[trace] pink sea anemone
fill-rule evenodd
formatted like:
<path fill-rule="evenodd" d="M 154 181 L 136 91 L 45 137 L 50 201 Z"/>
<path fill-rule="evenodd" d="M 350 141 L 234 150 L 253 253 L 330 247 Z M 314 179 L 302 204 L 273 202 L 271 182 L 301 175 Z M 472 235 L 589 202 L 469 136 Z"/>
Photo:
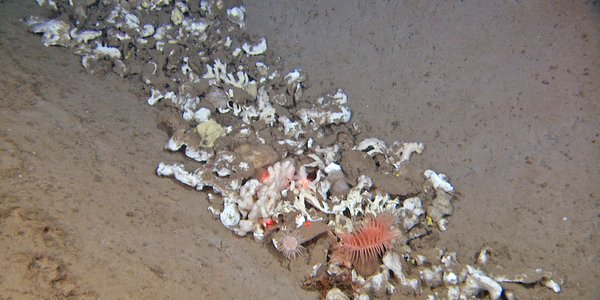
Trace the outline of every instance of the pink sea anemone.
<path fill-rule="evenodd" d="M 285 258 L 291 259 L 299 255 L 304 251 L 304 247 L 302 246 L 303 238 L 296 232 L 291 233 L 282 233 L 278 238 L 274 240 L 276 248 L 282 253 Z"/>
<path fill-rule="evenodd" d="M 392 248 L 392 242 L 396 239 L 397 235 L 391 227 L 394 222 L 394 216 L 390 214 L 382 214 L 374 218 L 372 216 L 356 231 L 350 234 L 340 234 L 341 240 L 336 251 L 338 255 L 345 260 L 350 261 L 358 273 L 365 276 L 373 273 L 379 264 L 379 257 L 383 255 L 386 251 Z"/>
<path fill-rule="evenodd" d="M 279 250 L 287 259 L 291 259 L 303 253 L 305 249 L 302 244 L 310 242 L 323 236 L 325 236 L 333 242 L 334 237 L 330 229 L 325 223 L 319 222 L 306 221 L 299 227 L 290 232 L 286 230 L 282 230 L 274 234 L 273 242 L 277 250 Z"/>

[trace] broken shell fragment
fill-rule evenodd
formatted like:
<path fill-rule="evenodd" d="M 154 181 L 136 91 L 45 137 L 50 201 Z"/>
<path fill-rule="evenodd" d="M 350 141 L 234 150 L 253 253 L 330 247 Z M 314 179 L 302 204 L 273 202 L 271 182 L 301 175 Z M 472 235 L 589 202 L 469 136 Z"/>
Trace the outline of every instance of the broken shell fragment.
<path fill-rule="evenodd" d="M 376 296 L 380 297 L 386 294 L 386 293 L 393 294 L 396 288 L 389 282 L 389 273 L 384 267 L 383 270 L 380 272 L 367 278 L 362 286 L 359 291 L 360 293 L 369 294 L 373 294 Z"/>
<path fill-rule="evenodd" d="M 267 43 L 265 38 L 261 38 L 261 40 L 256 44 L 243 43 L 242 48 L 246 54 L 251 55 L 259 55 L 264 53 L 267 49 Z"/>
<path fill-rule="evenodd" d="M 102 35 L 102 31 L 96 30 L 85 30 L 81 31 L 75 28 L 70 31 L 70 37 L 74 39 L 76 44 L 81 44 L 86 43 L 99 37 Z"/>
<path fill-rule="evenodd" d="M 551 289 L 556 293 L 561 293 L 561 285 L 552 279 L 551 280 L 552 275 L 550 272 L 546 272 L 542 269 L 537 269 L 532 271 L 518 274 L 514 275 L 503 275 L 493 277 L 499 282 L 505 282 L 525 284 L 530 284 L 539 283 Z"/>
<path fill-rule="evenodd" d="M 305 83 L 307 76 L 303 69 L 295 69 L 283 77 L 286 82 L 288 95 L 290 95 L 294 101 L 299 101 L 302 96 L 302 86 L 304 81 Z"/>
<path fill-rule="evenodd" d="M 153 25 L 149 24 L 145 24 L 142 29 L 140 33 L 143 38 L 144 36 L 144 38 L 152 36 L 155 32 L 155 29 Z"/>
<path fill-rule="evenodd" d="M 411 155 L 414 153 L 421 154 L 424 149 L 424 145 L 421 143 L 402 143 L 394 142 L 389 148 L 384 141 L 376 138 L 366 138 L 353 148 L 365 152 L 372 157 L 378 154 L 384 155 L 387 162 L 399 171 L 402 163 L 410 160 Z"/>
<path fill-rule="evenodd" d="M 453 213 L 452 196 L 443 190 L 438 190 L 434 199 L 432 205 L 427 208 L 427 215 L 431 217 L 434 221 L 439 223 L 442 219 L 442 218 L 450 215 Z"/>
<path fill-rule="evenodd" d="M 414 262 L 417 266 L 422 266 L 427 262 L 427 258 L 425 256 L 420 254 L 417 254 L 413 256 Z"/>
<path fill-rule="evenodd" d="M 464 284 L 461 288 L 461 294 L 467 297 L 471 297 L 477 295 L 479 291 L 483 290 L 487 291 L 491 299 L 495 300 L 500 298 L 502 294 L 503 288 L 495 280 L 491 278 L 486 275 L 481 271 L 469 265 L 466 266 L 468 274 L 466 280 Z"/>
<path fill-rule="evenodd" d="M 411 279 L 406 277 L 402 270 L 402 267 L 400 255 L 393 251 L 389 251 L 383 256 L 382 260 L 384 265 L 393 272 L 395 277 L 399 280 L 402 285 L 409 288 L 414 292 L 418 291 L 420 284 L 419 280 L 415 278 Z"/>
<path fill-rule="evenodd" d="M 403 206 L 400 208 L 400 212 L 402 219 L 403 227 L 408 231 L 421 222 L 421 216 L 425 213 L 423 208 L 421 199 L 417 197 L 413 197 L 406 199 L 402 202 Z"/>
<path fill-rule="evenodd" d="M 443 280 L 446 284 L 453 285 L 457 285 L 459 282 L 458 276 L 454 273 L 452 272 L 448 272 L 443 274 Z"/>
<path fill-rule="evenodd" d="M 63 21 L 58 19 L 48 20 L 43 20 L 36 17 L 32 17 L 27 20 L 27 24 L 31 26 L 30 30 L 35 33 L 39 33 L 43 34 L 42 41 L 45 46 L 51 46 L 55 45 L 58 46 L 71 47 L 71 38 L 70 33 L 71 29 L 71 25 Z"/>
<path fill-rule="evenodd" d="M 479 255 L 477 257 L 477 264 L 481 265 L 485 265 L 489 262 L 490 248 L 486 246 L 484 246 L 480 251 Z"/>
<path fill-rule="evenodd" d="M 437 222 L 438 226 L 438 229 L 441 231 L 446 231 L 448 229 L 449 221 L 447 219 L 443 218 Z"/>
<path fill-rule="evenodd" d="M 447 182 L 447 177 L 443 174 L 438 174 L 431 170 L 427 170 L 424 172 L 424 176 L 428 179 L 429 179 L 435 189 L 439 188 L 443 190 L 448 193 L 449 193 L 453 192 L 454 188 L 451 184 Z"/>
<path fill-rule="evenodd" d="M 306 125 L 311 124 L 314 128 L 325 125 L 337 125 L 348 122 L 351 116 L 351 112 L 347 104 L 347 96 L 342 89 L 338 89 L 336 93 L 327 95 L 327 96 L 318 98 L 316 103 L 309 109 L 301 109 L 295 113 L 302 121 Z"/>
<path fill-rule="evenodd" d="M 547 287 L 554 291 L 555 293 L 559 293 L 561 292 L 561 288 L 559 284 L 553 280 L 548 278 L 546 278 L 542 280 L 542 284 Z"/>
<path fill-rule="evenodd" d="M 173 9 L 171 15 L 171 20 L 174 25 L 179 25 L 183 22 L 184 16 L 180 9 L 176 7 L 176 8 Z"/>
<path fill-rule="evenodd" d="M 196 122 L 201 123 L 209 120 L 210 116 L 211 116 L 211 112 L 209 109 L 202 107 L 194 113 L 193 118 Z"/>
<path fill-rule="evenodd" d="M 230 9 L 227 9 L 227 19 L 232 22 L 236 24 L 241 28 L 244 28 L 245 24 L 244 22 L 245 14 L 245 7 L 241 6 L 239 7 L 234 7 Z"/>
<path fill-rule="evenodd" d="M 423 143 L 417 143 L 413 142 L 407 143 L 402 143 L 394 142 L 389 148 L 387 154 L 387 159 L 389 163 L 393 165 L 398 170 L 403 162 L 409 161 L 413 153 L 421 154 L 424 151 L 425 147 Z"/>
<path fill-rule="evenodd" d="M 220 214 L 220 219 L 224 226 L 228 228 L 231 228 L 237 225 L 240 221 L 240 215 L 237 209 L 237 204 L 236 206 L 235 202 L 230 199 L 226 199 L 225 202 L 223 211 Z"/>
<path fill-rule="evenodd" d="M 368 155 L 373 156 L 376 154 L 383 154 L 385 153 L 387 148 L 386 147 L 385 142 L 379 139 L 375 138 L 367 138 L 360 142 L 360 143 L 353 149 L 362 151 L 367 152 Z"/>
<path fill-rule="evenodd" d="M 425 284 L 427 287 L 431 288 L 435 288 L 441 286 L 443 283 L 443 275 L 442 268 L 439 266 L 433 266 L 431 270 L 430 268 L 425 268 L 419 271 L 419 275 L 421 279 Z"/>
<path fill-rule="evenodd" d="M 348 300 L 351 299 L 338 288 L 331 288 L 327 293 L 325 297 L 326 300 Z"/>

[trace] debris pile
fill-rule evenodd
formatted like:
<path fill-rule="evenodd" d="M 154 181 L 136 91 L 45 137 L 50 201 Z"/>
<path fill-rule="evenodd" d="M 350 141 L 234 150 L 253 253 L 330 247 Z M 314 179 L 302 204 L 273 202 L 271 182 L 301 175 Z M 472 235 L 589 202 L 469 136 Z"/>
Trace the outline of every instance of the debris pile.
<path fill-rule="evenodd" d="M 112 72 L 139 83 L 148 94 L 147 103 L 163 110 L 163 121 L 170 129 L 170 137 L 165 146 L 169 151 L 181 152 L 189 158 L 185 163 L 159 163 L 156 174 L 173 178 L 208 195 L 211 213 L 235 234 L 265 241 L 273 246 L 286 259 L 294 259 L 318 247 L 324 251 L 304 284 L 306 288 L 316 289 L 329 299 L 365 298 L 395 293 L 398 289 L 410 294 L 424 294 L 431 298 L 464 299 L 488 294 L 494 299 L 513 295 L 502 287 L 504 283 L 542 284 L 559 293 L 560 286 L 541 270 L 531 277 L 491 275 L 485 272 L 487 247 L 474 264 L 460 264 L 456 253 L 437 247 L 433 253 L 424 254 L 412 242 L 449 228 L 448 216 L 453 213 L 454 189 L 444 174 L 429 170 L 417 170 L 410 162 L 411 157 L 424 151 L 424 144 L 411 142 L 395 142 L 390 145 L 377 138 L 360 138 L 367 134 L 359 123 L 352 120 L 347 95 L 342 89 L 330 91 L 315 99 L 305 96 L 304 89 L 308 77 L 302 69 L 283 70 L 281 60 L 269 52 L 266 38 L 249 36 L 245 31 L 245 8 L 239 3 L 232 4 L 224 1 L 142 0 L 134 1 L 100 0 L 75 1 L 37 0 L 38 4 L 50 6 L 53 18 L 32 17 L 27 20 L 32 32 L 42 34 L 42 44 L 73 48 L 88 72 Z"/>

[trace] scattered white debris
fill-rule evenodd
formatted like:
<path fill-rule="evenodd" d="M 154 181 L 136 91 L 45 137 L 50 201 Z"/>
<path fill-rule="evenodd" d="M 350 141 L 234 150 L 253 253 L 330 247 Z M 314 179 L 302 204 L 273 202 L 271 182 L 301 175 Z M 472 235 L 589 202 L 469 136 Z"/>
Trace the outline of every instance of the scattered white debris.
<path fill-rule="evenodd" d="M 232 228 L 240 223 L 240 214 L 237 208 L 235 201 L 226 197 L 225 196 L 225 201 L 224 208 L 220 215 L 220 219 L 224 226 L 228 228 Z"/>
<path fill-rule="evenodd" d="M 394 166 L 398 170 L 402 163 L 409 160 L 413 153 L 421 154 L 424 149 L 424 145 L 421 143 L 401 143 L 395 142 L 389 148 L 384 141 L 376 138 L 367 138 L 360 142 L 354 149 L 366 152 L 369 155 L 373 157 L 377 154 L 383 154 L 385 157 L 387 162 Z"/>
<path fill-rule="evenodd" d="M 326 125 L 336 125 L 345 123 L 349 121 L 351 116 L 351 112 L 347 104 L 347 97 L 343 90 L 339 89 L 335 94 L 330 94 L 325 97 L 322 97 L 318 99 L 316 104 L 309 109 L 300 109 L 296 114 L 302 121 L 304 125 L 310 124 L 315 128 Z"/>
<path fill-rule="evenodd" d="M 264 53 L 267 49 L 267 43 L 265 38 L 261 38 L 260 42 L 257 42 L 259 43 L 253 45 L 248 43 L 244 43 L 241 48 L 249 55 L 259 55 Z"/>
<path fill-rule="evenodd" d="M 325 297 L 326 300 L 349 300 L 351 299 L 338 288 L 331 288 L 327 293 Z"/>
<path fill-rule="evenodd" d="M 462 295 L 468 298 L 475 296 L 481 291 L 483 290 L 487 291 L 491 299 L 495 300 L 500 298 L 502 294 L 503 289 L 501 285 L 493 279 L 484 274 L 483 272 L 469 265 L 466 266 L 468 274 L 464 285 L 461 289 L 461 295 Z"/>
<path fill-rule="evenodd" d="M 241 6 L 239 7 L 234 7 L 230 9 L 227 10 L 227 15 L 229 20 L 239 26 L 239 28 L 244 28 L 245 26 L 244 20 L 245 16 L 245 7 Z"/>
<path fill-rule="evenodd" d="M 31 27 L 30 30 L 35 33 L 39 33 L 43 34 L 42 38 L 42 42 L 46 47 L 51 46 L 58 46 L 69 47 L 72 45 L 70 33 L 71 29 L 71 25 L 63 21 L 58 19 L 48 20 L 44 20 L 37 17 L 31 17 L 27 20 L 27 24 Z"/>
<path fill-rule="evenodd" d="M 449 193 L 453 192 L 454 188 L 451 184 L 447 182 L 447 180 L 446 176 L 442 173 L 438 174 L 431 170 L 427 170 L 424 172 L 424 176 L 429 179 L 435 189 L 439 188 Z"/>

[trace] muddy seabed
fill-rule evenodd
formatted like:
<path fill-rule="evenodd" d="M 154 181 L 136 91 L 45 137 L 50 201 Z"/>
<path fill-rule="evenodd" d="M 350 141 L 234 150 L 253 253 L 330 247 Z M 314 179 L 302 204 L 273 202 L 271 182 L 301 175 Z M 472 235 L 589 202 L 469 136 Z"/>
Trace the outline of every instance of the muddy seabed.
<path fill-rule="evenodd" d="M 520 298 L 594 299 L 599 297 L 600 266 L 600 146 L 600 56 L 600 9 L 597 3 L 524 2 L 496 3 L 394 3 L 378 6 L 361 2 L 348 4 L 343 1 L 245 1 L 245 34 L 235 37 L 258 43 L 263 36 L 268 42 L 268 62 L 281 65 L 283 75 L 301 66 L 308 78 L 277 87 L 293 99 L 297 82 L 304 92 L 298 99 L 316 99 L 343 88 L 358 127 L 344 125 L 344 132 L 358 141 L 375 136 L 390 145 L 395 141 L 423 142 L 427 149 L 404 163 L 417 170 L 432 169 L 446 174 L 454 187 L 453 211 L 445 231 L 423 216 L 421 226 L 428 234 L 409 245 L 417 253 L 444 248 L 457 254 L 457 265 L 474 264 L 483 246 L 490 248 L 490 263 L 500 273 L 517 274 L 543 267 L 561 287 L 560 295 L 538 283 L 504 285 Z M 87 72 L 71 48 L 45 47 L 24 21 L 31 15 L 51 16 L 47 7 L 40 8 L 34 1 L 0 1 L 0 67 L 0 265 L 0 295 L 4 298 L 123 298 L 304 299 L 318 298 L 320 294 L 303 289 L 312 266 L 300 258 L 289 262 L 270 244 L 242 238 L 223 226 L 222 219 L 207 208 L 222 210 L 222 203 L 207 199 L 207 194 L 155 175 L 158 162 L 180 162 L 193 171 L 193 164 L 179 152 L 165 151 L 165 144 L 177 129 L 167 112 L 181 108 L 162 99 L 154 108 L 146 103 L 151 90 L 142 83 L 143 70 L 129 74 L 103 58 Z M 390 271 L 390 282 L 398 287 L 397 293 L 369 292 L 380 296 L 405 299 L 411 294 Z M 414 259 L 404 263 L 410 278 L 420 277 Z M 375 180 L 377 188 L 393 189 L 394 185 L 381 178 Z M 147 76 L 153 85 L 166 85 L 162 76 Z M 234 101 L 249 101 L 242 87 Z M 349 185 L 356 185 L 359 176 L 350 174 Z M 380 164 L 389 159 L 373 156 Z M 427 287 L 417 298 L 430 294 Z M 411 176 L 420 188 L 425 184 Z"/>

